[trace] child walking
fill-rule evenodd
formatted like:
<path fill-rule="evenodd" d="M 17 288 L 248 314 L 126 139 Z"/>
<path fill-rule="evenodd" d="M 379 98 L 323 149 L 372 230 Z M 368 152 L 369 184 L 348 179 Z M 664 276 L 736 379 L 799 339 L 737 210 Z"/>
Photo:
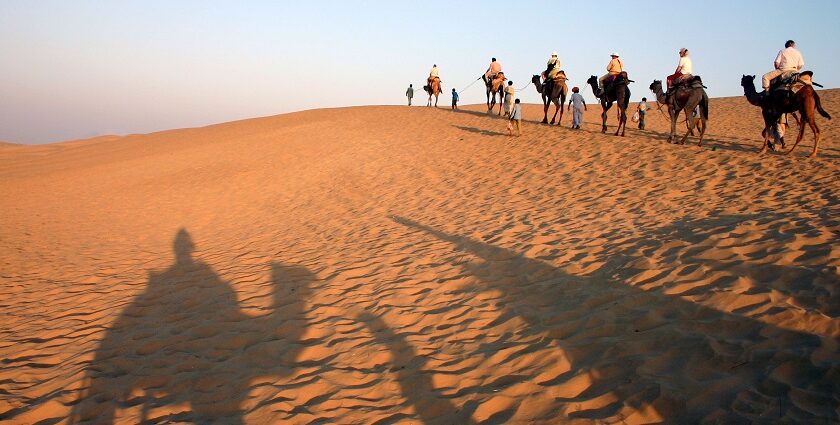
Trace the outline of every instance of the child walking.
<path fill-rule="evenodd" d="M 459 101 L 459 96 L 455 89 L 456 88 L 453 88 L 451 93 L 452 95 L 452 104 L 451 108 L 452 110 L 456 110 L 458 109 L 457 105 L 458 99 Z"/>
<path fill-rule="evenodd" d="M 644 131 L 645 127 L 645 119 L 646 111 L 651 109 L 647 107 L 647 101 L 646 97 L 643 97 L 640 103 L 639 101 L 637 108 L 637 111 L 639 115 L 639 119 L 638 128 Z"/>
<path fill-rule="evenodd" d="M 508 131 L 510 136 L 512 136 L 513 127 L 515 127 L 517 132 L 517 137 L 521 135 L 521 123 L 522 115 L 520 99 L 516 98 L 512 109 L 508 125 Z"/>

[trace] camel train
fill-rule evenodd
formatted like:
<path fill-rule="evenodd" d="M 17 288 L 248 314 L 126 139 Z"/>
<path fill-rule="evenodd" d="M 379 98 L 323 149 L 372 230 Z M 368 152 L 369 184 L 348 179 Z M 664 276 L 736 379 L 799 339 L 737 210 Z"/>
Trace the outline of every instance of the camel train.
<path fill-rule="evenodd" d="M 772 80 L 770 89 L 763 93 L 758 93 L 754 84 L 755 75 L 743 75 L 741 81 L 745 97 L 750 104 L 761 108 L 764 124 L 761 132 L 763 141 L 759 153 L 777 150 L 776 145 L 781 146 L 782 151 L 786 147 L 779 126 L 788 113 L 799 126 L 799 131 L 793 146 L 785 154 L 790 155 L 804 137 L 806 123 L 813 133 L 815 140 L 813 149 L 807 157 L 816 157 L 820 141 L 820 131 L 816 121 L 817 114 L 831 120 L 830 115 L 822 108 L 819 96 L 813 86 L 823 87 L 812 81 L 813 71 L 804 71 L 795 73 L 787 73 Z M 673 84 L 666 93 L 661 80 L 655 80 L 648 86 L 659 104 L 666 107 L 670 121 L 669 143 L 685 144 L 689 136 L 694 136 L 697 130 L 697 146 L 702 146 L 709 116 L 709 99 L 700 75 Z M 602 88 L 597 77 L 593 75 L 586 81 L 602 108 L 602 120 L 601 133 L 606 133 L 608 112 L 616 103 L 618 124 L 614 136 L 624 136 L 631 93 L 628 86 L 632 81 L 625 70 L 606 80 Z M 545 74 L 532 76 L 531 81 L 542 98 L 544 116 L 541 123 L 552 125 L 562 123 L 563 107 L 568 94 L 567 77 L 562 69 L 552 81 L 545 81 Z M 486 104 L 488 113 L 492 113 L 497 102 L 499 106 L 498 115 L 502 115 L 502 106 L 505 100 L 504 85 L 506 78 L 502 71 L 493 78 L 481 77 L 485 85 L 487 100 Z M 429 95 L 428 107 L 432 105 L 432 95 L 436 108 L 438 96 L 441 92 L 440 79 L 436 77 L 424 88 Z M 685 115 L 686 131 L 682 137 L 677 135 L 677 122 L 681 113 Z M 556 108 L 550 122 L 548 118 L 548 111 L 552 102 Z"/>

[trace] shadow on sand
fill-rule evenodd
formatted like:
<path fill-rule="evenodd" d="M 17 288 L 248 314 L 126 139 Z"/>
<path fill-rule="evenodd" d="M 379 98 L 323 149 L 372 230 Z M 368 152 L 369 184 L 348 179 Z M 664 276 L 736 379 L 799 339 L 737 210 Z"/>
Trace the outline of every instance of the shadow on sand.
<path fill-rule="evenodd" d="M 302 346 L 299 342 L 306 329 L 305 304 L 311 293 L 310 285 L 315 277 L 306 268 L 278 263 L 270 264 L 274 303 L 271 312 L 263 316 L 250 316 L 240 310 L 235 291 L 229 283 L 224 281 L 206 264 L 193 258 L 194 245 L 190 234 L 182 228 L 174 240 L 175 263 L 165 271 L 149 273 L 148 286 L 123 311 L 106 333 L 89 365 L 81 396 L 71 412 L 70 423 L 113 424 L 118 410 L 131 409 L 138 417 L 137 423 L 185 422 L 200 423 L 220 422 L 234 424 L 243 424 L 241 407 L 251 388 L 252 380 L 261 377 L 281 378 L 290 376 Z"/>
<path fill-rule="evenodd" d="M 503 307 L 495 324 L 517 317 L 529 324 L 522 334 L 544 336 L 555 343 L 572 365 L 569 371 L 539 385 L 547 387 L 558 386 L 584 375 L 591 383 L 579 394 L 559 397 L 555 400 L 570 404 L 603 397 L 614 402 L 566 414 L 567 419 L 607 420 L 629 407 L 634 411 L 652 407 L 664 418 L 664 423 L 694 423 L 709 421 L 717 423 L 772 422 L 782 421 L 824 423 L 839 421 L 840 357 L 837 338 L 784 329 L 753 319 L 703 306 L 657 289 L 644 290 L 629 284 L 628 280 L 648 271 L 633 266 L 647 251 L 680 234 L 697 244 L 697 234 L 708 228 L 723 232 L 752 217 L 723 217 L 718 219 L 674 224 L 645 235 L 631 242 L 632 249 L 605 246 L 607 262 L 595 272 L 581 276 L 566 273 L 544 262 L 470 238 L 446 233 L 404 217 L 391 217 L 395 222 L 452 244 L 456 250 L 477 256 L 478 261 L 463 264 L 464 272 L 477 278 L 480 283 L 463 288 L 463 295 L 472 298 L 478 290 L 501 295 L 494 303 Z M 826 274 L 821 281 L 827 291 L 836 291 L 836 280 Z M 495 350 L 484 350 L 473 355 L 489 355 Z M 690 261 L 693 257 L 687 253 L 681 261 Z M 713 284 L 708 291 L 724 289 Z M 837 315 L 836 308 L 824 313 Z M 772 272 L 783 274 L 788 271 L 779 269 Z"/>

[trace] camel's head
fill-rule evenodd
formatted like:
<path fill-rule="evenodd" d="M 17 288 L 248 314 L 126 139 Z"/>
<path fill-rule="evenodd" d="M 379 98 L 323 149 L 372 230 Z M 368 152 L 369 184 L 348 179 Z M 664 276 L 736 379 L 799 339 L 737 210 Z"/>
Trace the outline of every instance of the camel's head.
<path fill-rule="evenodd" d="M 742 87 L 754 86 L 754 82 L 755 76 L 753 75 L 742 75 L 741 84 Z"/>
<path fill-rule="evenodd" d="M 650 84 L 649 88 L 651 91 L 656 92 L 657 90 L 661 90 L 662 86 L 662 84 L 661 80 L 655 80 Z"/>
<path fill-rule="evenodd" d="M 532 78 L 531 82 L 534 84 L 536 84 L 540 83 L 540 76 L 538 75 L 533 75 Z"/>
<path fill-rule="evenodd" d="M 592 75 L 592 77 L 591 75 L 587 81 L 587 84 L 593 84 L 597 85 L 598 81 L 598 79 L 596 76 Z"/>

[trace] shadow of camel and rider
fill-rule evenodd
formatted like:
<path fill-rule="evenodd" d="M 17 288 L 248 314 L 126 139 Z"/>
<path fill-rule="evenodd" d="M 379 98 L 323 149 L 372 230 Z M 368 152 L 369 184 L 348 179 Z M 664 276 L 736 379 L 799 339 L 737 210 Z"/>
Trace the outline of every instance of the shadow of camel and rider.
<path fill-rule="evenodd" d="M 179 422 L 244 424 L 243 405 L 255 381 L 266 378 L 280 380 L 291 378 L 299 366 L 298 356 L 306 344 L 302 339 L 310 322 L 307 316 L 307 306 L 313 295 L 314 274 L 304 267 L 275 263 L 270 264 L 273 305 L 269 313 L 259 316 L 245 314 L 240 307 L 235 290 L 208 265 L 193 257 L 195 246 L 189 233 L 182 228 L 174 239 L 174 264 L 160 272 L 150 272 L 147 286 L 121 313 L 102 339 L 89 366 L 81 393 L 70 414 L 69 423 L 114 424 L 121 413 L 138 416 L 135 423 Z M 424 363 L 402 334 L 389 328 L 382 319 L 368 312 L 359 312 L 354 319 L 368 328 L 376 344 L 384 346 L 392 355 L 395 378 L 400 386 L 407 405 L 413 405 L 417 416 L 425 423 L 434 423 L 436 418 L 460 418 L 458 423 L 468 423 L 473 403 L 460 410 L 435 390 L 429 375 L 421 370 Z"/>
<path fill-rule="evenodd" d="M 540 385 L 547 387 L 559 386 L 584 373 L 592 383 L 580 393 L 556 396 L 556 400 L 570 405 L 604 396 L 613 402 L 566 414 L 569 419 L 608 420 L 627 407 L 636 411 L 652 406 L 666 423 L 692 423 L 711 420 L 725 423 L 776 419 L 837 422 L 840 386 L 831 376 L 840 368 L 838 338 L 788 329 L 701 305 L 667 293 L 661 288 L 645 290 L 627 283 L 645 271 L 629 267 L 647 252 L 680 235 L 689 235 L 689 245 L 702 229 L 709 229 L 707 237 L 755 217 L 732 217 L 677 223 L 645 234 L 633 241 L 631 252 L 626 251 L 626 237 L 620 245 L 603 247 L 610 256 L 598 270 L 587 275 L 573 275 L 549 264 L 500 247 L 466 237 L 450 234 L 403 217 L 391 216 L 395 222 L 452 244 L 457 251 L 477 257 L 476 261 L 458 264 L 478 281 L 463 288 L 461 294 L 472 299 L 478 291 L 500 294 L 494 303 L 502 308 L 494 324 L 517 318 L 527 323 L 522 335 L 541 335 L 556 344 L 572 365 L 570 370 Z M 826 405 L 817 414 L 803 411 L 791 399 L 805 391 L 814 391 L 810 396 Z M 819 272 L 826 291 L 836 290 L 836 277 L 830 272 Z M 715 260 L 694 260 L 694 267 L 706 262 L 714 267 Z M 837 319 L 837 310 L 823 312 Z M 692 263 L 691 254 L 679 261 Z"/>
<path fill-rule="evenodd" d="M 241 311 L 234 288 L 217 275 L 208 265 L 192 256 L 195 246 L 188 232 L 183 229 L 177 233 L 174 243 L 175 263 L 162 272 L 150 272 L 147 287 L 122 312 L 105 334 L 88 369 L 85 388 L 71 414 L 71 421 L 112 424 L 119 410 L 139 406 L 140 414 L 137 423 L 156 423 L 162 420 L 187 421 L 202 423 L 217 421 L 234 424 L 243 423 L 241 406 L 248 394 L 252 380 L 266 376 L 281 378 L 290 376 L 295 367 L 294 361 L 302 347 L 298 342 L 306 329 L 305 304 L 311 293 L 314 275 L 305 268 L 275 263 L 270 265 L 274 296 L 272 312 L 262 316 L 251 316 Z M 169 412 L 162 417 L 154 416 L 156 407 L 190 405 L 181 412 Z"/>

